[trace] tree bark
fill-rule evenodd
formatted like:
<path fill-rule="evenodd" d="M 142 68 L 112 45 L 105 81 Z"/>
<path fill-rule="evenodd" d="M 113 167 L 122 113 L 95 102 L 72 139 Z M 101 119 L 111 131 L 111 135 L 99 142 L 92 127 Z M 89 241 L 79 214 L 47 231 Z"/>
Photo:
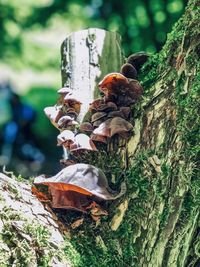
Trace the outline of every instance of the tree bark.
<path fill-rule="evenodd" d="M 52 213 L 51 209 L 46 204 L 45 208 L 31 192 L 31 185 L 27 183 L 19 181 L 20 177 L 19 176 L 17 181 L 11 172 L 12 177 L 11 178 L 0 172 L 0 254 L 0 266 L 27 266 L 31 267 L 40 266 L 71 266 L 70 261 L 63 253 L 63 249 L 67 244 L 63 237 L 63 233 L 68 233 L 67 229 L 60 224 L 56 215 Z M 59 228 L 63 229 L 61 234 Z"/>
<path fill-rule="evenodd" d="M 61 47 L 61 63 L 62 85 L 65 86 L 69 86 L 78 96 L 82 103 L 81 110 L 79 117 L 80 122 L 82 122 L 87 113 L 90 103 L 99 96 L 98 83 L 106 74 L 120 69 L 122 62 L 122 54 L 120 46 L 120 37 L 117 33 L 105 31 L 105 30 L 90 28 L 90 29 L 77 32 L 70 34 L 64 41 Z"/>
<path fill-rule="evenodd" d="M 200 262 L 199 258 L 200 254 L 199 248 L 200 242 L 198 233 L 200 213 L 199 204 L 199 178 L 197 174 L 199 135 L 198 101 L 200 80 L 199 67 L 199 61 L 200 52 L 199 47 L 200 39 L 198 15 L 199 0 L 190 0 L 185 13 L 175 26 L 173 30 L 169 35 L 167 42 L 160 53 L 151 57 L 140 73 L 140 77 L 143 82 L 144 92 L 142 101 L 133 108 L 134 134 L 128 142 L 123 142 L 115 139 L 106 153 L 100 153 L 95 157 L 88 157 L 87 161 L 105 171 L 112 189 L 118 189 L 122 179 L 126 181 L 128 189 L 123 198 L 106 204 L 109 215 L 97 223 L 91 221 L 89 217 L 68 212 L 56 213 L 69 227 L 73 219 L 84 218 L 84 222 L 75 229 L 71 229 L 71 238 L 65 248 L 61 250 L 68 259 L 68 264 L 75 266 L 115 266 L 166 267 L 199 266 Z M 68 60 L 64 42 L 62 60 L 63 86 L 67 80 L 75 85 L 73 78 L 69 77 L 67 65 Z M 12 260 L 10 252 L 14 246 L 16 250 L 16 244 L 13 240 L 12 245 L 8 243 L 6 249 L 3 245 L 1 249 L 4 254 L 8 252 L 7 259 Z M 91 89 L 92 95 L 90 99 L 94 98 L 94 87 L 86 85 L 78 90 Z M 0 240 L 5 242 L 6 234 L 3 222 L 3 233 Z M 119 71 L 119 67 L 115 69 L 105 69 L 104 75 L 111 71 Z M 25 240 L 26 237 L 15 235 L 15 240 Z M 9 216 L 8 222 L 11 230 L 13 218 Z M 74 67 L 70 70 L 71 74 L 79 71 Z M 76 61 L 77 66 L 82 64 L 81 60 Z M 2 186 L 4 195 L 8 190 Z M 7 209 L 10 213 L 12 204 Z M 94 84 L 93 76 L 89 76 Z M 34 246 L 30 243 L 31 251 Z M 6 204 L 8 199 L 4 197 Z M 49 245 L 45 249 L 49 251 Z M 36 249 L 36 253 L 41 250 Z"/>
<path fill-rule="evenodd" d="M 96 160 L 90 159 L 90 163 L 102 168 L 110 178 L 110 182 L 114 187 L 118 187 L 123 170 L 128 189 L 127 193 L 119 203 L 113 203 L 108 207 L 110 212 L 107 220 L 96 227 L 89 225 L 84 226 L 84 236 L 77 234 L 73 238 L 76 249 L 82 256 L 80 265 L 87 266 L 195 266 L 199 264 L 199 240 L 197 235 L 199 219 L 198 183 L 196 170 L 197 162 L 197 131 L 198 120 L 196 99 L 197 95 L 197 86 L 199 82 L 198 65 L 199 51 L 198 10 L 199 1 L 190 1 L 184 15 L 175 26 L 172 33 L 168 36 L 168 40 L 161 53 L 152 57 L 139 76 L 143 79 L 144 94 L 142 102 L 133 108 L 134 117 L 132 119 L 135 124 L 133 136 L 127 144 L 115 141 L 105 158 Z M 116 156 L 117 149 L 121 156 Z M 92 251 L 91 256 L 88 251 Z"/>

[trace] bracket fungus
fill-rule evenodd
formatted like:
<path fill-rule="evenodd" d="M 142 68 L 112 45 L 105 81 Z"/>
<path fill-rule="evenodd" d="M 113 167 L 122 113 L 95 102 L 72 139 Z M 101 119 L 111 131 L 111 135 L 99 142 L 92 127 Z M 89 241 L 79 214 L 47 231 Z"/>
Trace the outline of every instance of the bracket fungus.
<path fill-rule="evenodd" d="M 76 113 L 79 114 L 80 112 L 81 105 L 82 103 L 78 100 L 76 95 L 72 94 L 67 95 L 65 96 L 63 102 L 64 100 L 64 105 L 68 107 L 69 108 L 73 108 Z"/>
<path fill-rule="evenodd" d="M 129 63 L 125 63 L 121 68 L 120 72 L 127 78 L 130 78 L 135 79 L 137 76 L 137 71 L 133 65 Z"/>
<path fill-rule="evenodd" d="M 97 111 L 101 104 L 104 104 L 103 99 L 97 98 L 99 99 L 95 99 L 93 102 L 89 104 L 89 110 L 90 112 L 94 112 Z"/>
<path fill-rule="evenodd" d="M 92 133 L 90 137 L 91 139 L 92 140 L 96 142 L 99 142 L 107 144 L 107 137 L 105 136 Z"/>
<path fill-rule="evenodd" d="M 76 135 L 74 141 L 70 146 L 70 152 L 74 153 L 82 151 L 97 151 L 97 149 L 92 140 L 85 134 L 81 133 L 81 134 Z"/>
<path fill-rule="evenodd" d="M 86 197 L 91 197 L 90 201 L 99 200 L 114 200 L 122 196 L 126 191 L 126 187 L 125 183 L 122 183 L 120 192 L 116 192 L 112 190 L 109 186 L 108 181 L 105 175 L 101 169 L 97 168 L 93 165 L 80 163 L 81 164 L 76 164 L 66 167 L 54 176 L 46 178 L 42 175 L 35 178 L 34 183 L 36 185 L 44 185 L 48 186 L 49 192 L 52 198 L 51 200 L 52 207 L 57 208 L 63 208 L 76 209 L 82 211 L 87 209 L 83 207 L 87 204 L 89 205 L 89 199 Z"/>
<path fill-rule="evenodd" d="M 114 200 L 122 196 L 126 190 L 125 182 L 121 184 L 121 189 L 119 193 L 112 190 L 109 186 L 107 178 L 101 169 L 89 164 L 78 163 L 85 160 L 84 153 L 90 153 L 97 150 L 96 145 L 99 145 L 98 148 L 102 147 L 109 150 L 110 139 L 117 135 L 127 140 L 133 132 L 133 125 L 129 121 L 132 110 L 131 106 L 137 102 L 143 91 L 142 87 L 136 78 L 138 71 L 147 59 L 148 55 L 144 53 L 137 53 L 129 57 L 127 61 L 121 68 L 120 72 L 114 72 L 106 75 L 98 85 L 102 97 L 100 97 L 89 104 L 89 114 L 86 121 L 82 122 L 79 126 L 78 118 L 82 104 L 76 92 L 69 87 L 63 87 L 58 90 L 60 97 L 56 105 L 52 107 L 48 107 L 43 110 L 52 123 L 60 132 L 57 138 L 57 142 L 59 146 L 63 146 L 64 158 L 60 161 L 65 167 L 58 173 L 50 178 L 46 178 L 42 175 L 35 178 L 34 183 L 36 187 L 33 187 L 33 193 L 36 194 L 41 201 L 50 202 L 53 208 L 57 208 L 72 209 L 86 213 L 90 212 L 91 216 L 96 220 L 99 214 L 105 215 L 109 214 L 102 209 L 95 201 L 107 201 Z M 45 196 L 40 190 L 40 185 L 47 185 L 49 193 Z M 100 148 L 98 153 L 102 153 Z"/>
<path fill-rule="evenodd" d="M 101 91 L 106 95 L 112 95 L 116 96 L 120 94 L 122 89 L 123 91 L 125 87 L 126 88 L 128 84 L 128 80 L 125 76 L 120 73 L 111 73 L 107 75 L 103 78 L 103 79 L 98 85 Z"/>
<path fill-rule="evenodd" d="M 66 96 L 68 94 L 72 94 L 73 92 L 73 90 L 68 87 L 63 87 L 61 88 L 56 92 L 61 95 L 65 95 Z"/>
<path fill-rule="evenodd" d="M 64 87 L 60 88 L 57 92 L 60 96 L 60 97 L 58 101 L 58 103 L 62 104 L 66 95 L 72 94 L 74 92 L 68 87 Z"/>
<path fill-rule="evenodd" d="M 117 105 L 113 102 L 107 102 L 102 104 L 98 107 L 97 111 L 109 112 L 110 111 L 116 111 L 117 109 Z"/>
<path fill-rule="evenodd" d="M 74 133 L 72 131 L 68 130 L 65 130 L 61 132 L 57 137 L 57 144 L 59 145 L 63 145 L 68 148 L 69 148 L 72 143 L 74 142 L 75 138 Z"/>
<path fill-rule="evenodd" d="M 79 130 L 83 132 L 91 133 L 94 129 L 91 123 L 89 122 L 83 122 L 80 126 Z"/>
<path fill-rule="evenodd" d="M 137 71 L 141 68 L 144 63 L 148 60 L 149 56 L 147 53 L 143 52 L 140 52 L 133 54 L 128 57 L 127 62 L 128 63 L 134 66 L 135 67 Z"/>
<path fill-rule="evenodd" d="M 66 129 L 70 126 L 73 126 L 78 124 L 79 123 L 75 121 L 71 116 L 66 115 L 64 116 L 63 116 L 58 120 L 57 125 L 58 123 L 58 128 L 61 129 Z"/>
<path fill-rule="evenodd" d="M 45 114 L 50 120 L 53 125 L 57 128 L 59 128 L 58 123 L 59 120 L 64 114 L 60 106 L 53 106 L 49 107 L 46 107 L 44 110 Z"/>
<path fill-rule="evenodd" d="M 94 123 L 94 122 L 102 119 L 102 118 L 106 117 L 107 113 L 103 112 L 97 112 L 93 114 L 91 118 L 91 122 Z"/>

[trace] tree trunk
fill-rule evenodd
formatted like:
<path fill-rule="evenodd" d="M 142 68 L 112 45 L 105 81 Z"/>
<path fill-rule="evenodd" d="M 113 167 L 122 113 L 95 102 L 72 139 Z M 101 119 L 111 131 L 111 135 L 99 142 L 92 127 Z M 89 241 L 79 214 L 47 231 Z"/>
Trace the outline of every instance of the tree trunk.
<path fill-rule="evenodd" d="M 4 174 L 0 173 L 0 252 L 0 266 L 4 267 L 17 266 L 27 266 L 31 267 L 42 266 L 71 266 L 70 261 L 64 254 L 63 248 L 68 247 L 72 249 L 68 241 L 64 241 L 63 233 L 68 233 L 67 229 L 59 223 L 56 215 L 52 213 L 51 209 L 46 206 L 46 210 L 34 195 L 33 197 L 30 184 L 21 181 L 21 176 L 16 180 L 11 172 L 12 178 L 9 177 Z M 62 229 L 62 234 L 58 229 Z"/>
<path fill-rule="evenodd" d="M 199 227 L 199 179 L 197 175 L 197 162 L 199 123 L 198 110 L 198 91 L 200 83 L 200 78 L 198 61 L 200 54 L 199 46 L 200 40 L 198 14 L 199 0 L 190 0 L 183 16 L 175 26 L 160 54 L 152 56 L 140 73 L 140 78 L 143 82 L 144 92 L 142 101 L 133 108 L 134 134 L 128 142 L 123 142 L 115 139 L 107 152 L 99 154 L 96 158 L 86 159 L 92 164 L 103 169 L 109 179 L 110 184 L 113 189 L 118 189 L 121 181 L 125 180 L 128 188 L 126 194 L 121 199 L 105 204 L 110 215 L 101 219 L 100 223 L 92 222 L 90 218 L 84 215 L 84 221 L 79 227 L 71 231 L 71 238 L 66 247 L 60 250 L 68 257 L 68 264 L 75 266 L 113 266 L 166 267 L 199 266 L 200 246 L 198 233 Z M 14 247 L 16 252 L 16 240 L 27 240 L 21 235 L 16 235 L 12 243 L 5 241 L 7 228 L 3 227 L 3 240 L 8 247 L 1 246 L 1 249 L 8 259 L 12 259 L 10 252 Z M 71 221 L 83 216 L 72 212 L 61 213 L 57 212 L 58 216 L 69 226 Z M 66 52 L 62 56 L 63 85 L 66 85 L 66 56 Z M 115 69 L 105 69 L 102 75 L 110 71 L 119 71 L 119 67 Z M 13 217 L 9 215 L 9 232 L 11 228 Z M 43 250 L 36 249 L 36 253 L 40 253 L 44 256 Z M 68 73 L 77 72 L 76 67 Z M 46 245 L 45 249 L 49 252 L 50 246 Z M 31 242 L 29 247 L 36 247 Z M 84 91 L 85 86 L 79 89 Z M 11 212 L 9 207 L 6 212 Z M 96 95 L 93 92 L 91 98 Z M 121 152 L 117 156 L 116 151 Z M 49 257 L 55 253 L 51 252 Z M 45 244 L 49 244 L 45 239 Z M 93 75 L 89 78 L 93 79 Z"/>
<path fill-rule="evenodd" d="M 98 83 L 106 74 L 120 69 L 122 62 L 122 55 L 120 47 L 120 36 L 116 33 L 103 30 L 90 28 L 90 29 L 73 33 L 65 39 L 61 47 L 61 62 L 62 86 L 68 86 L 78 94 L 78 96 L 82 103 L 79 118 L 80 122 L 82 122 L 88 110 L 90 103 L 99 96 Z"/>
<path fill-rule="evenodd" d="M 127 194 L 117 203 L 109 204 L 109 217 L 98 226 L 86 224 L 72 237 L 74 246 L 81 255 L 79 266 L 171 266 L 198 266 L 199 262 L 199 238 L 197 234 L 199 218 L 198 182 L 196 170 L 197 166 L 196 159 L 198 131 L 197 94 L 197 87 L 199 83 L 198 69 L 199 49 L 199 36 L 198 9 L 199 1 L 190 1 L 184 15 L 175 26 L 173 32 L 168 36 L 168 40 L 161 53 L 152 57 L 140 74 L 143 81 L 144 93 L 142 102 L 133 108 L 134 117 L 131 119 L 135 122 L 134 135 L 127 144 L 120 144 L 120 148 L 117 147 L 116 140 L 106 156 L 97 160 L 90 159 L 90 163 L 102 168 L 110 179 L 110 183 L 114 188 L 118 188 L 122 175 L 122 169 L 128 187 Z M 121 157 L 116 156 L 116 149 L 121 152 Z"/>

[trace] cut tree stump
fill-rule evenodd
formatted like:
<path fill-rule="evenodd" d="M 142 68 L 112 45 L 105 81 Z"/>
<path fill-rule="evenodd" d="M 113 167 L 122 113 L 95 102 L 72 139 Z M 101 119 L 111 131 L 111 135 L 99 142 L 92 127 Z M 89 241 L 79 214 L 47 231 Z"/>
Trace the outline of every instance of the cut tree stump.
<path fill-rule="evenodd" d="M 89 29 L 80 31 L 70 34 L 64 41 L 61 47 L 61 63 L 62 85 L 66 87 L 68 86 L 77 93 L 82 102 L 81 111 L 79 117 L 79 121 L 82 122 L 87 114 L 90 103 L 99 96 L 98 83 L 107 73 L 119 71 L 123 61 L 120 36 L 114 32 L 110 32 L 100 29 L 91 28 Z"/>

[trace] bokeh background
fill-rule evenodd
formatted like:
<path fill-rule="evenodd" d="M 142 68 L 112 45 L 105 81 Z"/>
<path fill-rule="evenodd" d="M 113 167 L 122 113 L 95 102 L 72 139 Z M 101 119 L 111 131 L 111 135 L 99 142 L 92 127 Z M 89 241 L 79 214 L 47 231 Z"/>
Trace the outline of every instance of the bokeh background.
<path fill-rule="evenodd" d="M 122 45 L 126 56 L 139 51 L 145 51 L 151 54 L 158 52 L 165 42 L 167 35 L 171 30 L 173 25 L 182 14 L 187 4 L 187 0 L 126 0 L 122 1 L 112 0 L 25 0 L 0 0 L 0 169 L 4 164 L 8 170 L 13 170 L 17 175 L 21 174 L 26 177 L 43 172 L 50 175 L 60 168 L 59 161 L 62 155 L 62 149 L 55 146 L 57 132 L 44 115 L 43 110 L 45 106 L 54 105 L 57 98 L 56 90 L 61 87 L 60 66 L 60 45 L 67 35 L 72 32 L 90 27 L 96 27 L 118 32 L 122 37 Z M 24 111 L 25 117 L 18 119 L 16 114 L 22 114 Z"/>

